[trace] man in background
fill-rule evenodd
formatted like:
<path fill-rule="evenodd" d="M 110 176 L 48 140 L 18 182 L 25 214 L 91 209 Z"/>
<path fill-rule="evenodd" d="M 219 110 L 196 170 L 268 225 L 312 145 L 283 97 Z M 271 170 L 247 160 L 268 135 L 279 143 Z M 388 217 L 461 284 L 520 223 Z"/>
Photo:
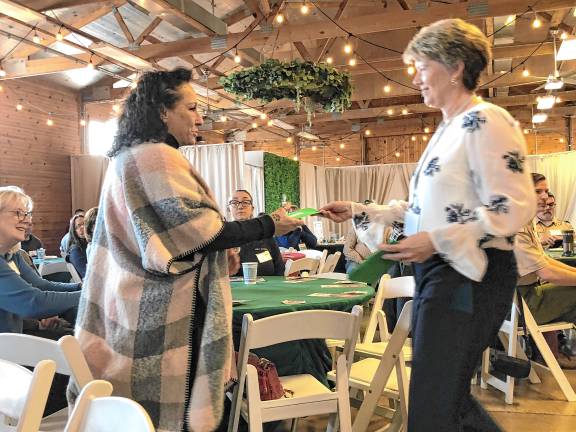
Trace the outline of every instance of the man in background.
<path fill-rule="evenodd" d="M 549 192 L 544 206 L 539 208 L 537 214 L 535 228 L 541 243 L 544 249 L 562 247 L 562 231 L 567 230 L 573 230 L 572 225 L 567 221 L 558 220 L 555 216 L 556 202 L 555 196 Z"/>
<path fill-rule="evenodd" d="M 293 231 L 282 236 L 275 237 L 278 246 L 288 249 L 293 248 L 297 250 L 314 248 L 317 244 L 317 238 L 305 224 Z M 286 202 L 281 205 L 286 211 L 287 213 L 291 213 L 297 210 L 297 207 L 290 202 Z"/>

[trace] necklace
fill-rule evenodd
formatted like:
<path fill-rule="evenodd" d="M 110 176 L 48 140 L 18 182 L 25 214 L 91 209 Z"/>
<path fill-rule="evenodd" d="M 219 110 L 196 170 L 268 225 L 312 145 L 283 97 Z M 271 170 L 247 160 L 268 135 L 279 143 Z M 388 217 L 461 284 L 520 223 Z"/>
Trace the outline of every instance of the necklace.
<path fill-rule="evenodd" d="M 453 114 L 449 116 L 443 117 L 442 123 L 444 124 L 448 124 L 456 117 L 470 108 L 476 105 L 480 102 L 479 98 L 475 95 L 472 95 L 470 98 L 465 100 L 463 104 L 462 104 L 455 110 Z"/>

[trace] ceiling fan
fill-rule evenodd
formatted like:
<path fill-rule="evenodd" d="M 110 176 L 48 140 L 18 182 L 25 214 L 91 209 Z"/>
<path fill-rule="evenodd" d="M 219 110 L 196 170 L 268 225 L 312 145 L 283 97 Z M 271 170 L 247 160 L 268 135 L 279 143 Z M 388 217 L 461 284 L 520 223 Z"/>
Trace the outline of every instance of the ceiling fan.
<path fill-rule="evenodd" d="M 571 79 L 572 76 L 576 75 L 576 71 L 573 71 L 562 74 L 560 74 L 557 66 L 557 60 L 556 37 L 559 30 L 552 30 L 553 40 L 554 62 L 554 72 L 546 77 L 535 77 L 535 78 L 544 80 L 545 83 L 537 87 L 531 91 L 533 93 L 543 89 L 551 91 L 554 90 L 559 90 L 563 88 L 565 84 L 576 85 L 576 79 Z"/>

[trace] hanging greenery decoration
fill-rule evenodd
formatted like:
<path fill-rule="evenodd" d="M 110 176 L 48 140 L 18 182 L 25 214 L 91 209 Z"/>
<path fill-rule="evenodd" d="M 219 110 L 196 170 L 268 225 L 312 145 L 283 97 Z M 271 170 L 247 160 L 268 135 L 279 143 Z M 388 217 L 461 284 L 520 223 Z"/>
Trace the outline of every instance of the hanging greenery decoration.
<path fill-rule="evenodd" d="M 323 64 L 316 64 L 312 62 L 291 61 L 286 63 L 273 59 L 269 59 L 259 65 L 236 72 L 221 78 L 220 82 L 226 91 L 247 100 L 258 99 L 266 103 L 281 99 L 289 99 L 295 101 L 297 111 L 303 105 L 310 123 L 312 114 L 318 104 L 327 112 L 341 112 L 351 106 L 352 87 L 349 74 Z"/>

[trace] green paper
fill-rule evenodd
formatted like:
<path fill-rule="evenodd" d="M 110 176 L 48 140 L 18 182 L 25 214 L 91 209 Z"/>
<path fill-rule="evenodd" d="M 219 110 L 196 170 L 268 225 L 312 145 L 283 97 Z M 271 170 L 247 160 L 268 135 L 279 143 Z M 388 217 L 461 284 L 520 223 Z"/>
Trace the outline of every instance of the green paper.
<path fill-rule="evenodd" d="M 385 251 L 379 251 L 370 255 L 357 267 L 349 274 L 349 279 L 353 281 L 357 281 L 369 283 L 377 283 L 383 274 L 387 272 L 394 262 L 394 261 L 382 259 L 382 255 L 386 253 Z"/>
<path fill-rule="evenodd" d="M 311 216 L 320 214 L 320 213 L 317 209 L 311 208 L 303 208 L 291 213 L 288 213 L 288 216 L 293 218 L 302 219 L 308 216 Z"/>

